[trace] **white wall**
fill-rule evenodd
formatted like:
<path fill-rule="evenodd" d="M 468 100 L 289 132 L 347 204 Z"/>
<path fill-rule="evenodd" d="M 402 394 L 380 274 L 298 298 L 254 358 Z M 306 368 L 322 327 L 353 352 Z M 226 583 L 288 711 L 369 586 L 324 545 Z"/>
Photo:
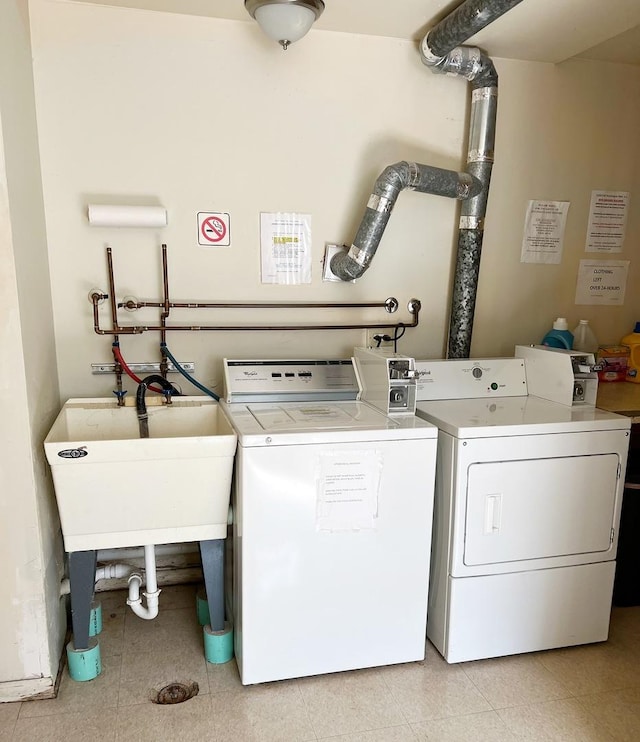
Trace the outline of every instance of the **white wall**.
<path fill-rule="evenodd" d="M 640 273 L 637 248 L 640 237 L 640 173 L 637 166 L 640 153 L 637 122 L 640 111 L 640 68 L 575 60 L 558 66 L 499 61 L 500 97 L 494 174 L 490 193 L 472 350 L 476 354 L 512 354 L 512 344 L 538 342 L 556 315 L 568 317 L 573 328 L 581 317 L 589 320 L 600 342 L 617 343 L 640 316 L 640 298 L 637 289 Z M 570 201 L 562 261 L 560 265 L 538 265 L 519 262 L 526 203 L 532 198 Z M 585 253 L 585 242 L 591 193 L 593 189 L 630 191 L 631 204 L 623 253 L 605 254 Z M 587 259 L 631 260 L 625 302 L 623 307 L 598 307 L 574 304 L 579 261 Z"/>
<path fill-rule="evenodd" d="M 404 308 L 411 296 L 422 300 L 421 327 L 407 332 L 399 349 L 419 357 L 441 357 L 444 350 L 454 252 L 457 205 L 444 199 L 408 192 L 401 195 L 371 269 L 355 285 L 322 283 L 321 262 L 325 243 L 352 241 L 374 180 L 386 165 L 405 159 L 453 169 L 463 166 L 468 90 L 463 81 L 431 74 L 421 63 L 413 42 L 314 30 L 285 53 L 262 36 L 256 24 L 46 0 L 31 0 L 35 80 L 59 370 L 62 396 L 110 395 L 114 379 L 90 375 L 90 363 L 110 360 L 110 339 L 94 335 L 88 292 L 94 287 L 107 289 L 104 244 L 113 246 L 118 300 L 127 295 L 149 300 L 161 299 L 159 243 L 168 243 L 171 298 L 175 300 L 322 301 L 379 301 L 394 295 Z M 583 253 L 591 189 L 629 190 L 638 199 L 636 122 L 640 114 L 640 71 L 630 67 L 579 62 L 558 66 L 497 60 L 501 81 L 496 157 L 488 214 L 472 349 L 472 355 L 512 355 L 514 343 L 538 342 L 556 315 L 590 319 L 600 341 L 617 341 L 640 315 L 640 301 L 633 289 L 639 270 L 633 259 L 624 308 L 575 307 L 574 300 L 578 263 Z M 365 339 L 363 331 L 308 333 L 170 333 L 169 345 L 178 358 L 197 362 L 197 377 L 221 392 L 221 357 L 344 356 Z M 259 212 L 296 211 L 313 214 L 313 284 L 281 287 L 260 284 Z M 528 199 L 571 200 L 562 265 L 555 266 L 520 264 L 523 220 Z M 97 202 L 160 203 L 168 207 L 170 224 L 165 230 L 105 230 L 87 226 L 85 204 Z M 310 314 L 283 312 L 173 312 L 172 323 L 207 324 L 305 321 Z M 204 248 L 197 245 L 196 214 L 200 211 L 230 212 L 233 244 L 228 248 Z M 157 336 L 121 337 L 124 356 L 131 361 L 158 359 Z M 640 232 L 638 209 L 632 209 L 624 253 L 612 257 L 631 260 Z M 122 315 L 122 323 L 158 324 L 158 314 L 149 310 Z M 315 321 L 349 321 L 358 313 L 311 314 Z"/>
<path fill-rule="evenodd" d="M 0 405 L 3 413 L 0 431 L 0 642 L 0 701 L 51 693 L 55 680 L 66 627 L 59 594 L 62 557 L 62 545 L 52 489 L 41 444 L 59 406 L 59 400 L 40 171 L 37 145 L 27 3 L 13 0 L 0 5 L 0 263 L 0 348 Z"/>

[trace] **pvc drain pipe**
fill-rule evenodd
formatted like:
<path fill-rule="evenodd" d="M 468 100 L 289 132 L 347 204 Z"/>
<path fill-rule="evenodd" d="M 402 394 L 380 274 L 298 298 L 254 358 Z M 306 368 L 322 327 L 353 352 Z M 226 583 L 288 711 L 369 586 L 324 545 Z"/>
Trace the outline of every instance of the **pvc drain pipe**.
<path fill-rule="evenodd" d="M 96 582 L 102 579 L 123 578 L 128 576 L 132 571 L 132 566 L 125 564 L 109 564 L 96 569 L 95 580 Z M 60 595 L 62 596 L 70 594 L 70 582 L 69 578 L 66 578 L 61 581 L 60 588 Z"/>
<path fill-rule="evenodd" d="M 155 549 L 154 545 L 144 545 L 146 590 L 143 594 L 146 599 L 146 607 L 142 605 L 142 599 L 140 596 L 140 588 L 143 581 L 142 576 L 138 573 L 132 573 L 129 577 L 128 583 L 129 587 L 129 595 L 126 602 L 137 616 L 143 619 L 148 620 L 154 619 L 158 615 L 159 605 L 159 595 L 161 591 L 157 585 L 156 565 L 155 556 Z"/>

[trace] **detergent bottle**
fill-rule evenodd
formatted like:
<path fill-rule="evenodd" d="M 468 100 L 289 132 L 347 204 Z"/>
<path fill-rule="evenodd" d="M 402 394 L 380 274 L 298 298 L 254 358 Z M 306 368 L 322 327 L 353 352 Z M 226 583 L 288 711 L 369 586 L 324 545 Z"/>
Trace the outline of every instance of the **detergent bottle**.
<path fill-rule="evenodd" d="M 573 348 L 581 352 L 597 354 L 599 345 L 595 335 L 591 329 L 588 320 L 580 320 L 578 325 L 573 332 L 574 337 Z"/>
<path fill-rule="evenodd" d="M 626 380 L 635 383 L 640 383 L 640 322 L 636 322 L 634 331 L 625 336 L 621 340 L 621 344 L 629 348 L 629 357 Z"/>
<path fill-rule="evenodd" d="M 572 349 L 574 337 L 568 328 L 568 323 L 566 318 L 558 317 L 553 324 L 553 328 L 544 337 L 541 344 L 553 348 L 560 348 L 568 350 Z"/>

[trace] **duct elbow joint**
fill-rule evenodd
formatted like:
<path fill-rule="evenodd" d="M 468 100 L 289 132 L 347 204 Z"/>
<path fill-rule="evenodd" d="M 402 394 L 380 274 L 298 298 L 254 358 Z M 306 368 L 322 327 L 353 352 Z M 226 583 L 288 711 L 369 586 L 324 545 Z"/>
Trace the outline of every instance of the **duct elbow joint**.
<path fill-rule="evenodd" d="M 330 269 L 341 281 L 353 281 L 360 277 L 365 271 L 368 265 L 362 265 L 351 257 L 351 249 L 348 253 L 340 252 L 333 256 L 330 263 Z"/>
<path fill-rule="evenodd" d="M 464 77 L 467 81 L 472 81 L 481 74 L 485 67 L 487 58 L 477 47 L 457 46 L 443 56 L 436 55 L 430 48 L 427 34 L 423 39 L 420 45 L 420 53 L 423 63 L 431 69 L 435 74 L 446 74 Z"/>
<path fill-rule="evenodd" d="M 481 193 L 484 188 L 482 181 L 476 176 L 466 172 L 460 174 L 458 188 L 458 200 L 464 201 L 473 198 Z"/>
<path fill-rule="evenodd" d="M 420 44 L 420 54 L 423 64 L 429 67 L 435 72 L 445 72 L 438 66 L 444 61 L 445 57 L 435 54 L 430 48 L 428 40 L 428 34 L 425 35 Z"/>

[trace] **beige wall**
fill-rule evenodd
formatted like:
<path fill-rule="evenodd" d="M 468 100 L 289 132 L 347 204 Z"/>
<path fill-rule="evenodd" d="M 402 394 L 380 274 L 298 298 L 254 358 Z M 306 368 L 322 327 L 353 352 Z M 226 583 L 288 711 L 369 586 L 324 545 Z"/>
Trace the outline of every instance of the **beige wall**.
<path fill-rule="evenodd" d="M 386 165 L 404 159 L 455 169 L 463 163 L 468 91 L 463 81 L 431 74 L 421 63 L 413 43 L 393 39 L 314 31 L 285 53 L 262 36 L 255 24 L 45 0 L 31 0 L 36 94 L 50 258 L 58 364 L 62 397 L 111 394 L 112 378 L 91 376 L 90 363 L 110 360 L 110 339 L 94 335 L 88 292 L 94 287 L 107 289 L 104 245 L 113 246 L 118 298 L 160 299 L 159 242 L 169 245 L 170 286 L 172 299 L 275 301 L 377 301 L 396 295 L 403 309 L 412 296 L 423 302 L 420 327 L 407 332 L 399 350 L 422 358 L 443 356 L 454 251 L 457 204 L 443 199 L 409 192 L 402 193 L 370 271 L 354 285 L 321 282 L 321 263 L 325 243 L 352 241 L 374 179 Z M 591 189 L 629 190 L 634 207 L 638 194 L 636 122 L 640 114 L 640 69 L 578 62 L 558 66 L 497 60 L 501 81 L 496 159 L 489 207 L 472 348 L 472 355 L 512 355 L 514 343 L 538 342 L 556 315 L 590 319 L 600 341 L 617 341 L 640 315 L 634 248 L 640 235 L 640 216 L 632 207 L 624 253 L 611 257 L 632 260 L 626 304 L 619 308 L 576 307 L 574 301 L 578 260 L 594 256 L 583 251 Z M 199 379 L 221 391 L 221 357 L 344 356 L 367 337 L 363 331 L 308 333 L 170 333 L 169 346 L 180 359 L 195 361 Z M 282 287 L 260 284 L 259 219 L 260 211 L 305 211 L 313 215 L 313 284 Z M 529 199 L 570 200 L 563 264 L 556 266 L 522 264 L 520 254 L 525 207 Z M 164 230 L 107 230 L 87 226 L 85 204 L 98 202 L 161 203 L 168 208 L 170 225 Z M 306 320 L 304 313 L 174 313 L 171 320 L 182 325 Z M 233 244 L 228 248 L 204 248 L 197 245 L 196 214 L 200 211 L 230 212 Z M 122 337 L 122 350 L 129 361 L 157 360 L 157 336 Z M 122 314 L 122 323 L 157 324 L 157 313 Z M 312 317 L 321 321 L 346 321 L 359 315 L 345 312 Z"/>
<path fill-rule="evenodd" d="M 0 399 L 2 414 L 0 433 L 0 631 L 0 702 L 49 691 L 55 680 L 66 626 L 58 590 L 62 569 L 62 546 L 53 493 L 41 444 L 59 406 L 59 400 L 41 184 L 37 144 L 27 2 L 10 0 L 0 6 L 0 259 L 2 266 L 0 273 Z"/>

